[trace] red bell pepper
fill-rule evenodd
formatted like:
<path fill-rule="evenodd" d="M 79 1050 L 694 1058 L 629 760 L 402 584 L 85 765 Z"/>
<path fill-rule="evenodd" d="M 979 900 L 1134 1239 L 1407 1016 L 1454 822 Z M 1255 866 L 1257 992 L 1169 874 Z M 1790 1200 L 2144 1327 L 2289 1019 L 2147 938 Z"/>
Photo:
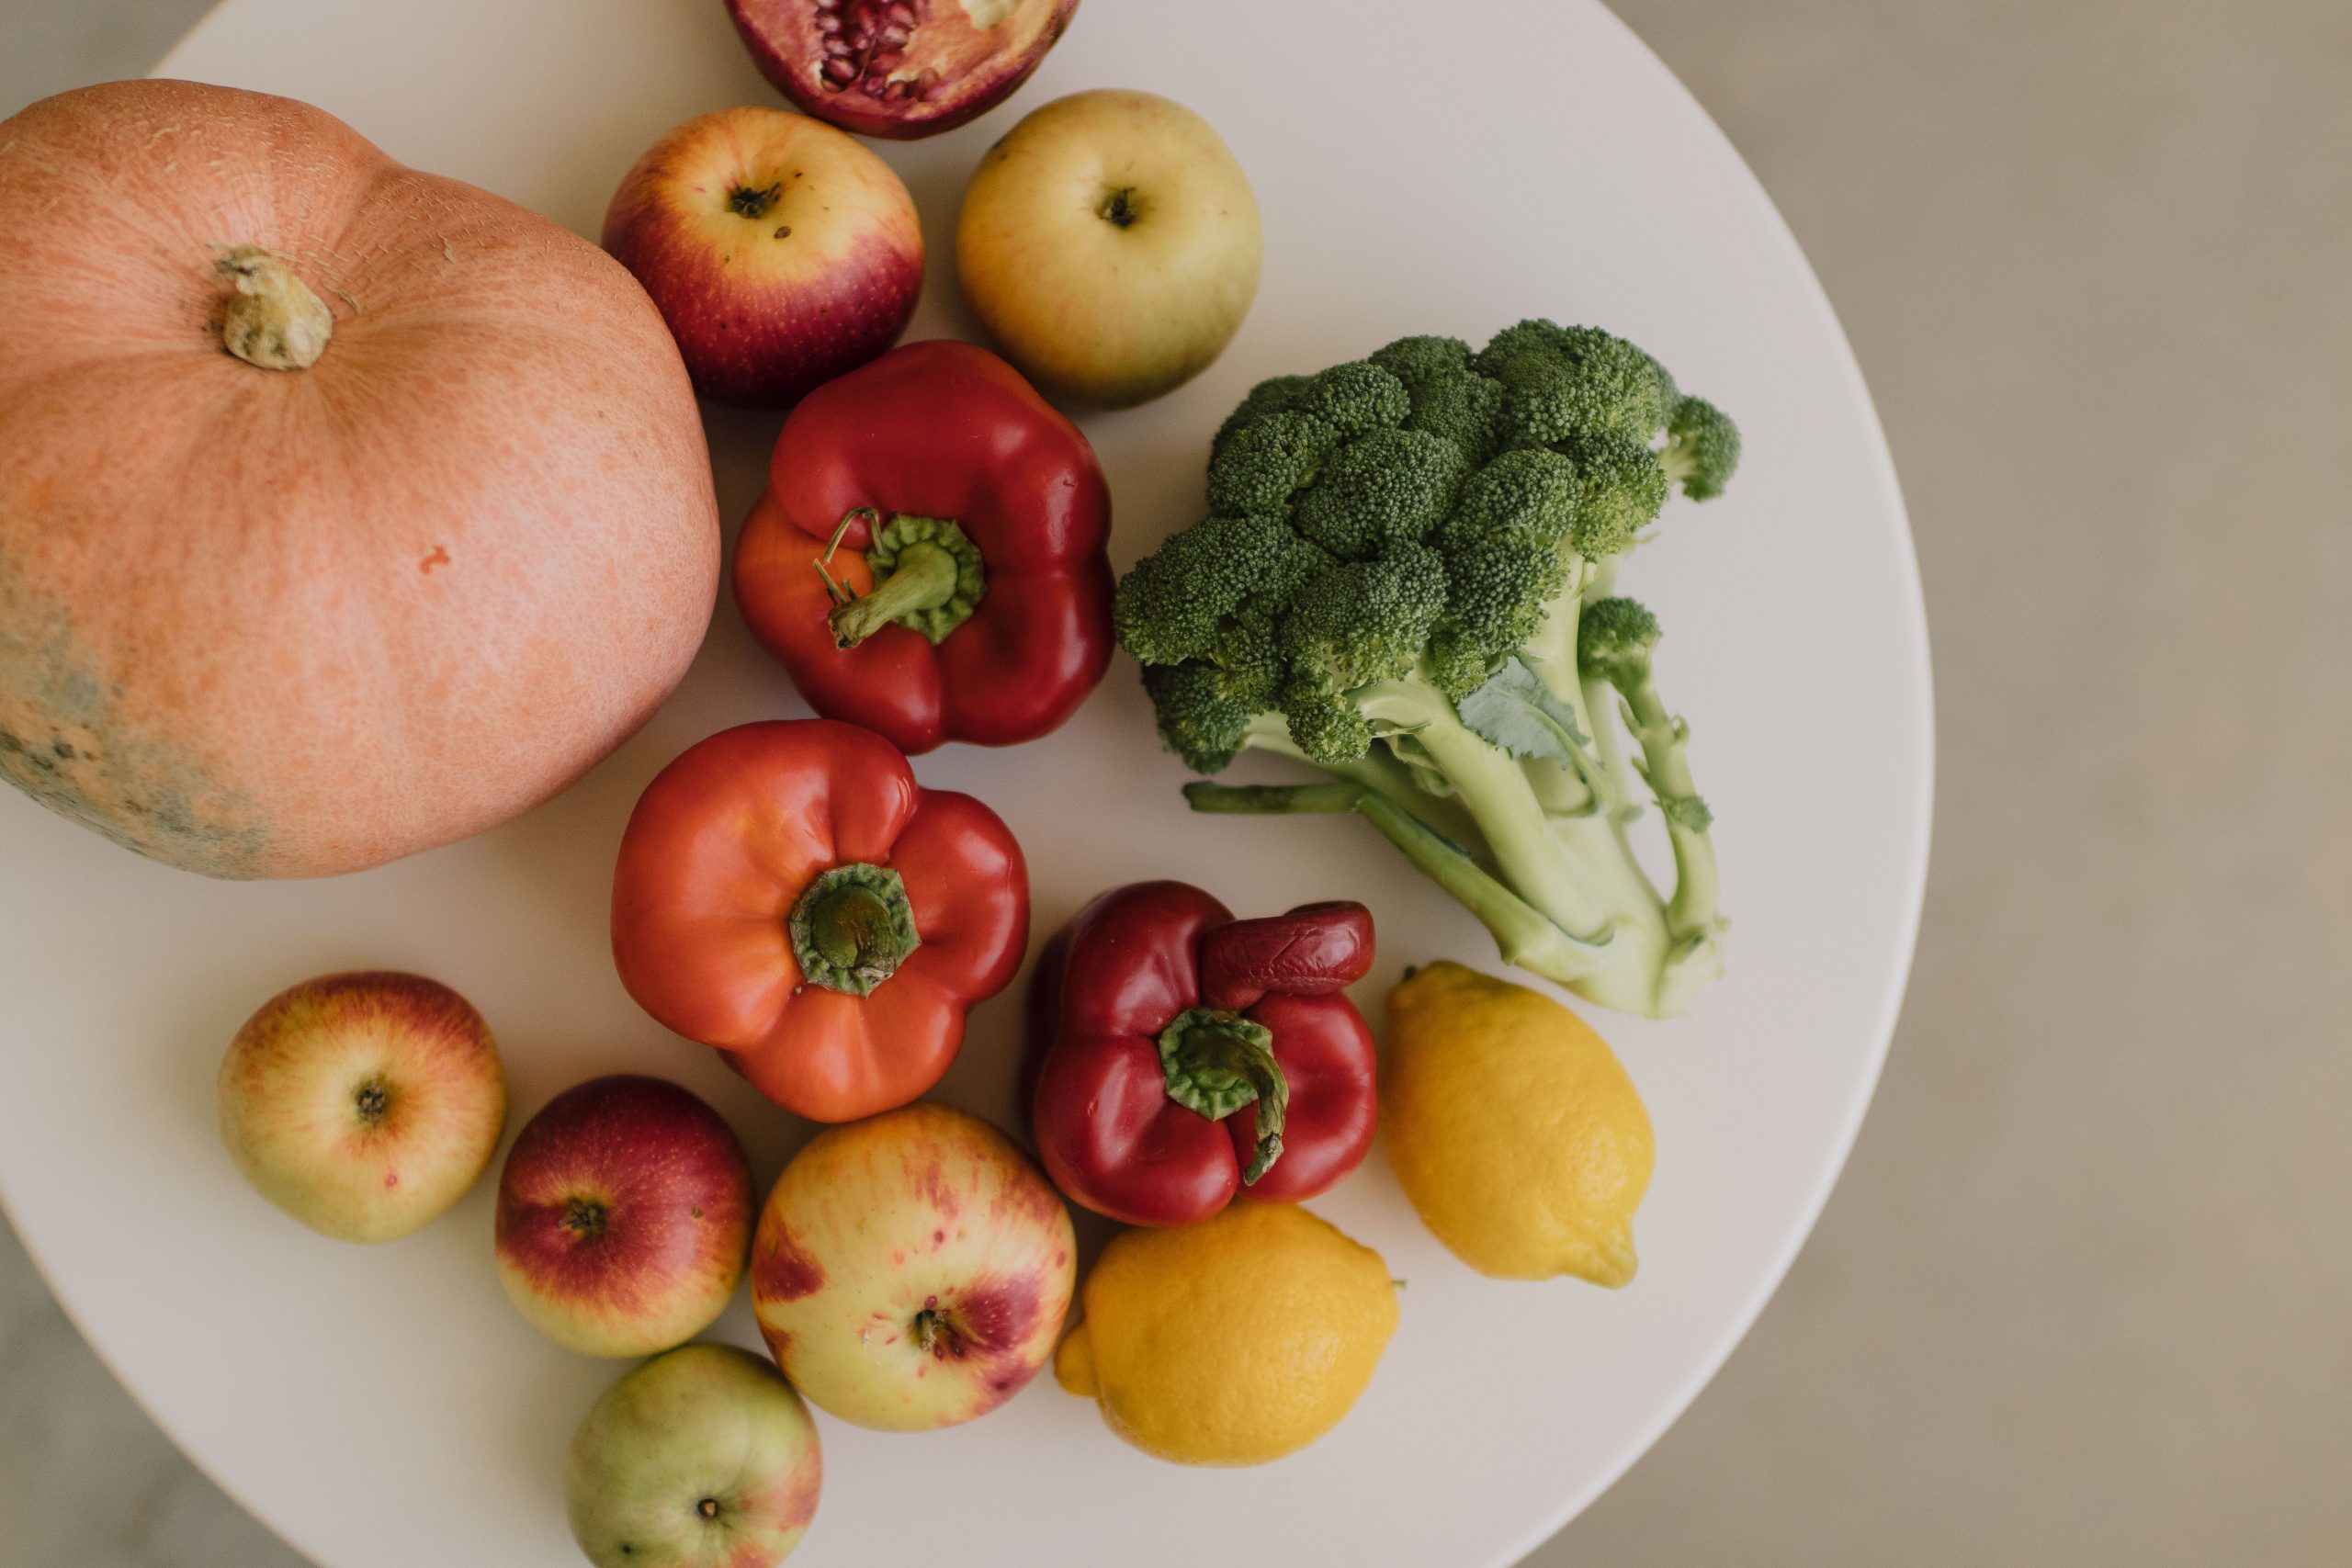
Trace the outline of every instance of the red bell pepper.
<path fill-rule="evenodd" d="M 956 341 L 911 343 L 809 393 L 786 420 L 772 455 L 769 488 L 744 526 L 734 566 L 735 592 L 751 630 L 783 663 L 819 714 L 865 725 L 911 754 L 953 739 L 999 746 L 1036 739 L 1064 722 L 1104 674 L 1111 649 L 1108 487 L 1087 438 L 996 355 Z"/>
<path fill-rule="evenodd" d="M 842 1122 L 913 1101 L 943 1077 L 961 1045 L 967 1008 L 1001 990 L 1018 970 L 1027 941 L 1028 887 L 1024 860 L 1010 831 L 989 808 L 964 794 L 921 789 L 903 756 L 874 733 L 831 720 L 751 723 L 707 738 L 670 763 L 641 796 L 623 837 L 611 908 L 615 957 L 624 987 L 655 1019 L 677 1032 L 727 1052 L 750 1080 L 778 1105 L 816 1121 Z"/>
<path fill-rule="evenodd" d="M 1098 897 L 1048 948 L 1032 982 L 1029 1018 L 1036 1066 L 1029 1106 L 1042 1164 L 1073 1201 L 1126 1224 L 1170 1226 L 1199 1223 L 1224 1209 L 1244 1188 L 1254 1200 L 1297 1201 L 1325 1192 L 1361 1163 L 1372 1143 L 1376 1117 L 1375 1052 L 1369 1028 L 1342 990 L 1371 968 L 1374 941 L 1370 913 L 1355 903 L 1313 904 L 1271 919 L 1237 921 L 1219 901 L 1191 885 L 1164 881 L 1130 885 Z"/>

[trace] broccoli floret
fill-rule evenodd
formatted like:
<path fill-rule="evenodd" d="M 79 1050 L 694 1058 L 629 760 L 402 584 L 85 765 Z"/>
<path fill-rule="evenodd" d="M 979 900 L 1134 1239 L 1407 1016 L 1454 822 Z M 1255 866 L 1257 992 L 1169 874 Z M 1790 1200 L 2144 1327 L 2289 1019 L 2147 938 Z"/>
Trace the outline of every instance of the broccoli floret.
<path fill-rule="evenodd" d="M 1639 533 L 1658 516 L 1669 491 L 1665 470 L 1657 454 L 1647 445 L 1623 438 L 1599 437 L 1578 442 L 1572 450 L 1579 482 L 1579 504 L 1571 539 L 1575 547 L 1589 559 L 1601 560 L 1630 548 Z"/>
<path fill-rule="evenodd" d="M 1571 556 L 1521 534 L 1511 533 L 1482 538 L 1445 550 L 1449 604 L 1443 629 L 1449 660 L 1460 673 L 1466 671 L 1465 661 L 1475 656 L 1482 674 L 1487 665 L 1521 646 L 1540 629 L 1571 571 Z"/>
<path fill-rule="evenodd" d="M 1469 369 L 1470 350 L 1460 339 L 1421 335 L 1396 340 L 1369 356 L 1369 362 L 1392 375 L 1406 387 L 1409 405 L 1403 427 L 1442 436 L 1461 449 L 1469 467 L 1476 467 L 1493 454 L 1503 390 L 1499 383 Z"/>
<path fill-rule="evenodd" d="M 1581 439 L 1607 437 L 1648 443 L 1665 428 L 1678 397 L 1672 381 L 1658 363 L 1634 344 L 1595 328 L 1561 328 L 1548 321 L 1531 321 L 1499 333 L 1473 363 L 1505 387 L 1502 430 L 1506 446 L 1547 446 Z"/>
<path fill-rule="evenodd" d="M 1578 651 L 1582 668 L 1615 689 L 1623 701 L 1630 728 L 1644 750 L 1648 778 L 1673 837 L 1678 859 L 1684 857 L 1693 837 L 1702 837 L 1713 825 L 1712 811 L 1691 787 L 1685 760 L 1683 727 L 1667 713 L 1655 690 L 1652 660 L 1660 628 L 1653 614 L 1633 599 L 1618 596 L 1599 600 L 1586 609 L 1579 628 Z M 1712 852 L 1706 861 L 1712 876 Z"/>
<path fill-rule="evenodd" d="M 1446 578 L 1442 558 L 1423 546 L 1407 544 L 1376 560 L 1345 563 L 1310 577 L 1295 592 L 1278 628 L 1280 648 L 1294 687 L 1302 684 L 1338 694 L 1377 681 L 1401 677 L 1412 670 L 1446 604 Z"/>
<path fill-rule="evenodd" d="M 1547 546 L 1570 537 L 1580 513 L 1581 481 L 1574 462 L 1544 449 L 1517 449 L 1502 454 L 1473 474 L 1464 485 L 1453 515 L 1448 519 L 1442 533 L 1449 547 L 1474 539 L 1505 534 L 1521 535 Z"/>
<path fill-rule="evenodd" d="M 1583 609 L 1578 627 L 1578 660 L 1581 667 L 1621 688 L 1646 680 L 1653 649 L 1659 635 L 1659 626 L 1651 612 L 1634 599 L 1620 596 L 1600 599 Z"/>
<path fill-rule="evenodd" d="M 1375 739 L 1367 717 L 1346 696 L 1310 681 L 1299 681 L 1283 688 L 1278 704 L 1293 744 L 1310 761 L 1326 765 L 1345 763 L 1365 757 Z"/>
<path fill-rule="evenodd" d="M 1424 658 L 1421 675 L 1450 701 L 1459 701 L 1486 683 L 1498 662 L 1498 657 L 1469 629 L 1460 627 L 1450 620 L 1438 627 Z M 1454 581 L 1453 562 L 1449 560 L 1449 586 Z"/>
<path fill-rule="evenodd" d="M 1601 330 L 1531 320 L 1503 331 L 1476 354 L 1453 338 L 1410 337 L 1317 374 L 1261 381 L 1216 434 L 1207 479 L 1212 515 L 1172 536 L 1120 583 L 1113 615 L 1121 643 L 1139 660 L 1165 742 L 1196 771 L 1216 772 L 1250 747 L 1314 761 L 1333 780 L 1313 787 L 1191 785 L 1197 809 L 1358 811 L 1490 927 L 1507 956 L 1600 1002 L 1657 1015 L 1679 1010 L 1721 966 L 1709 813 L 1689 781 L 1685 728 L 1660 704 L 1650 670 L 1657 623 L 1632 600 L 1582 601 L 1662 509 L 1672 481 L 1696 499 L 1717 493 L 1738 459 L 1737 430 L 1713 405 L 1681 395 L 1664 368 L 1636 347 Z M 1628 849 L 1620 716 L 1660 807 L 1677 868 L 1671 898 L 1661 898 Z"/>
<path fill-rule="evenodd" d="M 1260 513 L 1280 516 L 1287 512 L 1292 496 L 1314 481 L 1339 439 L 1339 433 L 1324 421 L 1295 410 L 1274 411 L 1241 427 L 1212 458 L 1208 472 L 1208 499 L 1213 513 L 1228 516 Z"/>
<path fill-rule="evenodd" d="M 1467 463 L 1475 467 L 1485 463 L 1499 446 L 1503 393 L 1500 384 L 1482 376 L 1466 372 L 1417 382 L 1410 389 L 1411 410 L 1405 423 L 1406 429 L 1423 431 L 1447 440 L 1461 449 Z"/>
<path fill-rule="evenodd" d="M 1402 424 L 1411 407 L 1403 383 L 1388 372 L 1365 361 L 1340 364 L 1314 376 L 1301 391 L 1295 408 L 1322 420 L 1343 435 Z"/>
<path fill-rule="evenodd" d="M 1452 695 L 1465 694 L 1494 662 L 1535 635 L 1567 581 L 1573 560 L 1561 547 L 1573 535 L 1578 512 L 1579 479 L 1569 459 L 1541 448 L 1507 451 L 1471 477 L 1436 541 L 1446 560 L 1449 607 L 1440 632 L 1439 684 Z"/>
<path fill-rule="evenodd" d="M 1237 694 L 1225 671 L 1202 661 L 1147 665 L 1143 672 L 1144 687 L 1153 704 L 1160 735 L 1167 746 L 1195 772 L 1213 774 L 1227 765 L 1241 748 L 1254 718 L 1271 704 L 1250 691 Z"/>
<path fill-rule="evenodd" d="M 1668 427 L 1668 439 L 1659 457 L 1669 482 L 1679 482 L 1687 497 L 1701 502 L 1719 496 L 1736 470 L 1740 454 L 1740 434 L 1735 423 L 1712 404 L 1692 395 L 1679 399 Z"/>
<path fill-rule="evenodd" d="M 1170 537 L 1119 583 L 1114 603 L 1114 626 L 1122 643 L 1143 662 L 1157 664 L 1226 658 L 1234 637 L 1233 619 L 1255 599 L 1279 605 L 1303 579 L 1330 563 L 1330 558 L 1278 518 L 1261 514 L 1238 517 L 1211 517 Z"/>
<path fill-rule="evenodd" d="M 1317 545 L 1345 559 L 1365 559 L 1396 544 L 1419 542 L 1445 519 L 1462 485 L 1465 465 L 1458 446 L 1427 433 L 1384 429 L 1360 434 L 1342 444 L 1325 465 L 1317 484 L 1298 499 L 1294 513 L 1295 527 Z"/>
<path fill-rule="evenodd" d="M 1270 413 L 1295 407 L 1310 378 L 1301 375 L 1287 375 L 1269 378 L 1259 383 L 1227 419 L 1213 438 L 1212 454 L 1218 452 L 1238 431 Z"/>
<path fill-rule="evenodd" d="M 1435 378 L 1455 378 L 1467 374 L 1470 350 L 1461 339 L 1439 336 L 1414 336 L 1396 340 L 1368 355 L 1369 362 L 1392 374 L 1410 390 L 1422 381 Z"/>

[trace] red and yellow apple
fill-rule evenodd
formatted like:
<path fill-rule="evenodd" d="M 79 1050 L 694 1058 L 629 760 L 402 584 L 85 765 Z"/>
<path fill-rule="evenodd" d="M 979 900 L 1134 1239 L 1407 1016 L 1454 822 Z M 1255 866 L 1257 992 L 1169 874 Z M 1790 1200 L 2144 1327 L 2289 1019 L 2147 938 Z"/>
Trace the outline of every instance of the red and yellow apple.
<path fill-rule="evenodd" d="M 1028 1382 L 1052 1353 L 1075 1286 L 1072 1224 L 1059 1196 L 1029 1157 L 987 1122 L 948 1107 L 920 1103 L 820 1134 L 789 1163 L 766 1202 L 753 1245 L 752 1290 L 761 1330 L 785 1375 L 810 1403 L 844 1420 L 882 1430 L 925 1430 L 954 1425 L 990 1412 Z"/>
<path fill-rule="evenodd" d="M 779 405 L 889 349 L 913 312 L 922 282 L 924 250 L 915 207 L 903 183 L 881 159 L 842 130 L 805 116 L 772 108 L 737 107 L 707 113 L 673 130 L 639 158 L 619 185 L 604 221 L 603 243 L 643 285 L 671 330 L 698 392 L 717 401 L 753 406 Z"/>
<path fill-rule="evenodd" d="M 221 1137 L 237 1169 L 265 1197 L 311 1229 L 339 1240 L 375 1244 L 408 1235 L 447 1211 L 486 1170 L 503 1128 L 508 1097 L 495 1043 L 482 1018 L 461 996 L 429 978 L 397 973 L 354 973 L 318 977 L 292 987 L 266 1002 L 238 1032 L 218 1073 L 217 1100 Z"/>
<path fill-rule="evenodd" d="M 956 238 L 959 276 L 967 299 L 1002 354 L 1051 396 L 1106 407 L 1125 407 L 1155 398 L 1194 376 L 1216 358 L 1239 327 L 1257 291 L 1262 248 L 1260 215 L 1248 178 L 1215 130 L 1185 107 L 1147 92 L 1102 89 L 1057 99 L 1031 113 L 986 153 L 967 191 Z"/>
<path fill-rule="evenodd" d="M 823 1470 L 818 1433 L 799 1397 L 766 1361 L 733 1347 L 695 1344 L 673 1350 L 630 1371 L 596 1402 L 572 1440 L 565 1474 L 567 1510 L 574 1539 L 597 1568 L 771 1568 L 792 1551 L 806 1531 L 818 1505 Z"/>
<path fill-rule="evenodd" d="M 680 1345 L 707 1326 L 725 1309 L 742 1276 L 755 1201 L 742 1144 L 718 1113 L 691 1092 L 664 1079 L 622 1075 L 590 1080 L 558 1096 L 527 1122 L 509 1151 L 501 1179 L 495 1229 L 497 1269 L 506 1292 L 530 1322 L 558 1342 L 585 1355 L 621 1358 L 652 1354 Z"/>

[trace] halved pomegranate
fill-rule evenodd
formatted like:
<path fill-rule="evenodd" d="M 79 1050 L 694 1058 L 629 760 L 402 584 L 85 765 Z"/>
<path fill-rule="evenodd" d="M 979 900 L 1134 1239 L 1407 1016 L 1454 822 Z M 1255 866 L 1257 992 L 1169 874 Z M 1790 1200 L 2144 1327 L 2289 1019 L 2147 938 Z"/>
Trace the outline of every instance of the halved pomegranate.
<path fill-rule="evenodd" d="M 854 133 L 908 141 L 956 128 L 994 107 L 1027 79 L 1066 29 L 1080 0 L 728 0 L 729 10 L 762 73 L 807 112 Z"/>

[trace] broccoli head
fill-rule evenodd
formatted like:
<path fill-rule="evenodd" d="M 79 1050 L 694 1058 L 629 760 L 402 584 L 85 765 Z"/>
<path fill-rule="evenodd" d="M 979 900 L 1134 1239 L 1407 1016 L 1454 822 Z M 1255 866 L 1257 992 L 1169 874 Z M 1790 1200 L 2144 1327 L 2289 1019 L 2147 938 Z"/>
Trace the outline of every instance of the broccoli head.
<path fill-rule="evenodd" d="M 1739 431 L 1713 403 L 1683 394 L 1663 366 L 1610 332 L 1529 319 L 1473 351 L 1460 339 L 1419 335 L 1310 376 L 1278 376 L 1251 389 L 1209 446 L 1209 513 L 1127 572 L 1112 604 L 1114 631 L 1140 665 L 1163 739 L 1193 770 L 1214 774 L 1249 747 L 1274 750 L 1329 773 L 1321 786 L 1191 784 L 1185 794 L 1201 811 L 1356 811 L 1492 930 L 1506 956 L 1600 1003 L 1659 1016 L 1681 1009 L 1723 967 L 1710 814 L 1688 771 L 1689 728 L 1661 702 L 1651 668 L 1659 622 L 1633 599 L 1584 600 L 1606 563 L 1638 543 L 1676 486 L 1695 502 L 1717 496 L 1738 466 Z M 1664 898 L 1628 847 L 1629 739 L 1676 861 L 1672 898 Z"/>
<path fill-rule="evenodd" d="M 1290 716 L 1294 740 L 1311 728 L 1317 755 L 1360 754 L 1368 737 L 1339 713 L 1349 688 L 1411 671 L 1450 698 L 1464 695 L 1555 620 L 1564 658 L 1573 651 L 1577 563 L 1620 555 L 1656 520 L 1673 483 L 1701 499 L 1718 492 L 1737 460 L 1738 432 L 1711 403 L 1680 394 L 1668 371 L 1640 348 L 1603 330 L 1530 319 L 1505 329 L 1475 352 L 1456 337 L 1412 336 L 1317 373 L 1261 380 L 1216 434 L 1208 473 L 1209 518 L 1173 536 L 1120 582 L 1114 615 L 1119 641 L 1148 668 L 1197 667 L 1154 681 L 1164 712 L 1181 697 L 1184 717 L 1164 723 L 1172 747 L 1193 760 L 1219 757 L 1222 746 L 1201 740 L 1233 727 L 1227 705 L 1254 704 Z"/>
<path fill-rule="evenodd" d="M 1488 923 L 1510 957 L 1608 1004 L 1662 1013 L 1684 1004 L 1719 964 L 1709 818 L 1682 760 L 1687 730 L 1660 705 L 1649 669 L 1657 623 L 1631 599 L 1582 600 L 1589 583 L 1657 521 L 1673 486 L 1699 501 L 1719 494 L 1739 458 L 1738 430 L 1638 347 L 1602 330 L 1527 320 L 1476 349 L 1448 336 L 1408 337 L 1317 373 L 1261 380 L 1216 434 L 1207 474 L 1208 517 L 1171 536 L 1119 583 L 1113 612 L 1119 641 L 1139 661 L 1165 743 L 1196 772 L 1216 773 L 1245 748 L 1266 747 L 1322 767 L 1341 787 L 1188 791 L 1202 810 L 1356 809 Z M 1662 901 L 1625 848 L 1623 750 L 1591 709 L 1587 680 L 1611 684 L 1673 841 L 1676 895 Z"/>

